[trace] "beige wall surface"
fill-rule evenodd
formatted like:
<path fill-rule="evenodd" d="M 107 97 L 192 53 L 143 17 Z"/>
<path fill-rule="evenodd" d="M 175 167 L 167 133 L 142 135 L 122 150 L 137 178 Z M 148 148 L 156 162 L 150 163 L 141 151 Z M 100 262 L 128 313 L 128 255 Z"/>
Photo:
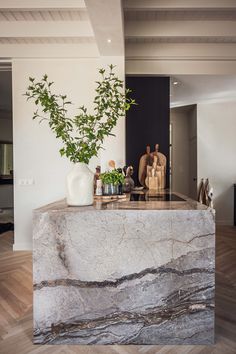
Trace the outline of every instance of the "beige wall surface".
<path fill-rule="evenodd" d="M 171 109 L 170 116 L 170 121 L 172 125 L 172 186 L 172 190 L 183 194 L 189 196 L 189 153 L 188 149 L 189 141 L 189 129 L 188 114 L 186 110 L 181 107 L 177 108 Z"/>
<path fill-rule="evenodd" d="M 196 132 L 197 134 L 196 125 L 196 105 L 190 105 L 188 106 L 178 107 L 170 109 L 170 121 L 172 125 L 172 179 L 172 190 L 181 193 L 194 199 L 196 199 L 197 189 L 195 178 L 197 175 L 197 159 Z"/>
<path fill-rule="evenodd" d="M 197 105 L 197 126 L 198 148 L 198 182 L 202 178 L 209 178 L 210 182 L 214 189 L 214 206 L 216 210 L 216 223 L 233 225 L 233 184 L 236 183 L 236 138 L 235 133 L 236 111 L 236 101 L 233 102 L 209 103 Z"/>

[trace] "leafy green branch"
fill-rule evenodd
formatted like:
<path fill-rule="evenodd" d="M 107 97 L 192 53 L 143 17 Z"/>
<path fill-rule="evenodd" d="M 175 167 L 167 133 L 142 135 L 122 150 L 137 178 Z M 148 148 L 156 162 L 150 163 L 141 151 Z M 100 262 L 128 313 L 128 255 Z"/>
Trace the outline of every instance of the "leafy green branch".
<path fill-rule="evenodd" d="M 73 103 L 68 100 L 66 95 L 57 95 L 50 90 L 54 83 L 49 81 L 45 74 L 40 82 L 36 82 L 34 78 L 29 78 L 30 84 L 25 94 L 28 100 L 32 99 L 38 108 L 33 115 L 33 119 L 37 119 L 41 122 L 45 120 L 48 121 L 49 126 L 56 136 L 62 140 L 63 146 L 60 150 L 60 154 L 66 156 L 73 162 L 83 162 L 87 164 L 92 156 L 98 156 L 99 150 L 103 148 L 104 139 L 109 136 L 113 136 L 112 131 L 120 118 L 125 116 L 125 112 L 129 110 L 132 105 L 136 104 L 134 99 L 128 97 L 131 91 L 128 89 L 124 90 L 124 82 L 117 77 L 113 71 L 114 67 L 111 63 L 108 74 L 105 69 L 100 69 L 101 80 L 96 82 L 96 95 L 94 99 L 94 114 L 89 114 L 86 107 L 81 106 L 77 115 L 73 117 L 68 117 L 68 107 Z"/>

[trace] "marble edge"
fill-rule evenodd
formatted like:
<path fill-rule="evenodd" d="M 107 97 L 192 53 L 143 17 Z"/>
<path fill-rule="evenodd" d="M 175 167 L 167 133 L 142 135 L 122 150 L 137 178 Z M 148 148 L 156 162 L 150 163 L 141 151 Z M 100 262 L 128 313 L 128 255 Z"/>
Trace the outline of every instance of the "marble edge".
<path fill-rule="evenodd" d="M 182 198 L 186 200 L 182 201 L 130 201 L 129 197 L 124 200 L 98 201 L 95 200 L 93 205 L 87 206 L 68 206 L 66 203 L 66 199 L 59 200 L 45 205 L 35 209 L 33 211 L 34 214 L 50 212 L 75 212 L 98 211 L 151 211 L 149 212 L 156 211 L 210 211 L 215 216 L 215 209 L 212 208 L 198 202 L 177 192 L 171 192 Z M 159 194 L 164 194 L 164 192 Z"/>

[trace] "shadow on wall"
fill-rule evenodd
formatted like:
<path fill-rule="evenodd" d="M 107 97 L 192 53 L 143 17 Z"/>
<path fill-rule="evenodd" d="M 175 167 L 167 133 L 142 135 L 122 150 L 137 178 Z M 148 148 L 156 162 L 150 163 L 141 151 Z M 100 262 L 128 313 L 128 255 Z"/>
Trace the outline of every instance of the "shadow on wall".
<path fill-rule="evenodd" d="M 213 185 L 215 198 L 214 196 L 214 208 L 216 211 L 216 223 L 224 225 L 233 225 L 233 205 L 234 191 L 233 184 L 218 195 L 217 194 L 217 185 Z"/>

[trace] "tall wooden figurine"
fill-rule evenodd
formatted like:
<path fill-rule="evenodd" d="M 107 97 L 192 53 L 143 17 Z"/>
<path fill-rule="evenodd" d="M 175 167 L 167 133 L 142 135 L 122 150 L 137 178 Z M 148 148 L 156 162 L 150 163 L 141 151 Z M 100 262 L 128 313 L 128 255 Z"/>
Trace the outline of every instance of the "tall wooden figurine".
<path fill-rule="evenodd" d="M 167 160 L 165 155 L 159 152 L 159 144 L 156 144 L 154 152 L 150 153 L 150 150 L 147 149 L 146 154 L 141 157 L 139 167 L 139 180 L 142 185 L 152 190 L 156 191 L 162 189 L 166 188 L 166 162 Z"/>

